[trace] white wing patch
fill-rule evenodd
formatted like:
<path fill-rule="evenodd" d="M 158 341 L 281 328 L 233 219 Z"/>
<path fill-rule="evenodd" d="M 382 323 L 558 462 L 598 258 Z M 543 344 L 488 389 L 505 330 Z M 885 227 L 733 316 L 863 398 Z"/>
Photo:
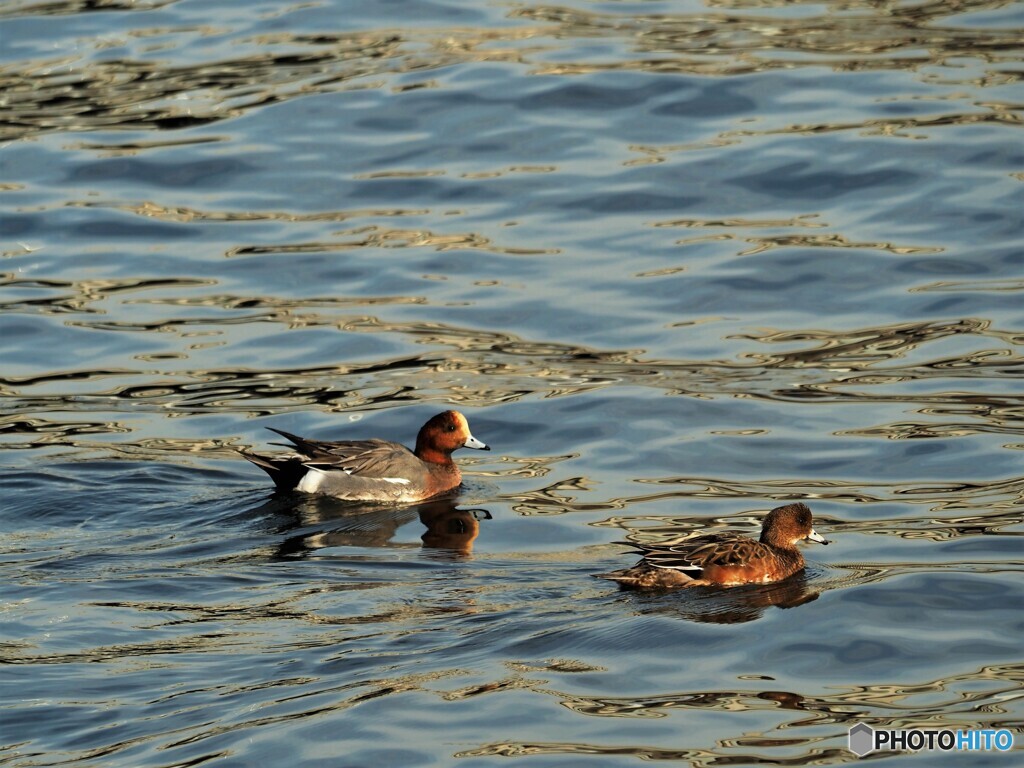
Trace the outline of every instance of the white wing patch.
<path fill-rule="evenodd" d="M 316 493 L 325 478 L 325 473 L 317 469 L 309 468 L 296 486 L 296 490 L 308 493 Z"/>
<path fill-rule="evenodd" d="M 308 467 L 308 471 L 302 478 L 296 486 L 296 490 L 307 493 L 318 493 L 327 478 L 327 472 L 318 468 Z M 410 480 L 403 478 L 395 478 L 386 477 L 382 478 L 365 478 L 368 480 L 379 480 L 390 484 L 402 486 L 410 485 Z"/>

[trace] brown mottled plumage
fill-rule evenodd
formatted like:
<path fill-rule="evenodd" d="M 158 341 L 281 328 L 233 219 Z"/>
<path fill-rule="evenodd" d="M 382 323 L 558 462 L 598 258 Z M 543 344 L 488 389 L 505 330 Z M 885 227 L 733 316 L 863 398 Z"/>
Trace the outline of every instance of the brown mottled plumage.
<path fill-rule="evenodd" d="M 813 530 L 811 510 L 801 502 L 773 509 L 764 520 L 759 541 L 735 534 L 711 534 L 666 544 L 622 542 L 642 552 L 643 558 L 632 568 L 599 575 L 628 587 L 640 588 L 702 586 L 714 585 L 727 586 L 754 583 L 767 583 L 782 580 L 803 569 L 805 560 L 795 545 L 800 541 L 809 540 L 827 544 L 826 540 Z"/>

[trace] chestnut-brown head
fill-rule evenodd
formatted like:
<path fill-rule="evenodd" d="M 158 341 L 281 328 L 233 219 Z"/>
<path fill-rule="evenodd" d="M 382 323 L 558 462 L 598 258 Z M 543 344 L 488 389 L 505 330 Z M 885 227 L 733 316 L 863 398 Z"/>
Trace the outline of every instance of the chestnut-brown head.
<path fill-rule="evenodd" d="M 462 414 L 451 409 L 432 417 L 418 432 L 415 453 L 421 460 L 444 464 L 451 462 L 451 452 L 463 447 L 485 450 L 491 450 L 488 446 L 474 437 L 470 432 L 468 422 Z"/>
<path fill-rule="evenodd" d="M 830 543 L 814 530 L 811 510 L 805 505 L 801 503 L 795 503 L 773 509 L 764 519 L 760 542 L 782 548 L 794 548 L 800 541 L 807 540 L 825 544 Z"/>

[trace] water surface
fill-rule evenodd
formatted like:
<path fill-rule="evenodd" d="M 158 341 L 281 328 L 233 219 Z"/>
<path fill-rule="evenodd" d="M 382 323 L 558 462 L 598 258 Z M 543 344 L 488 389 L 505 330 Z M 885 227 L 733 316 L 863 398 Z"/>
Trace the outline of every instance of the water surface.
<path fill-rule="evenodd" d="M 662 760 L 695 766 L 844 764 L 849 727 L 1011 728 L 1023 745 L 1024 323 L 1024 5 L 1012 2 L 515 2 L 282 2 L 13 0 L 0 8 L 0 461 L 2 465 L 0 762 L 14 766 L 624 766 Z M 467 480 L 459 497 L 401 509 L 271 495 L 266 478 L 236 451 L 267 448 L 269 425 L 321 439 L 378 436 L 410 443 L 428 416 L 457 406 L 494 451 L 459 455 Z M 615 540 L 731 530 L 755 534 L 767 509 L 804 499 L 833 546 L 807 549 L 808 570 L 782 585 L 655 594 L 624 593 L 590 575 L 631 563 Z M 928 764 L 1013 765 L 1014 754 L 928 756 Z"/>

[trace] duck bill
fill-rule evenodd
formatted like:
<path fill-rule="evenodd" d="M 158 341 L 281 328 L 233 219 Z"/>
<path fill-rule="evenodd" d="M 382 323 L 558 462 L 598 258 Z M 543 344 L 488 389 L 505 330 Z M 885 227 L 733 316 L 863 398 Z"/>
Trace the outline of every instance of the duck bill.
<path fill-rule="evenodd" d="M 473 449 L 490 451 L 490 447 L 481 441 L 470 435 L 469 435 L 464 443 L 464 447 Z"/>
<path fill-rule="evenodd" d="M 827 546 L 830 542 L 812 528 L 811 532 L 810 532 L 806 538 L 807 540 L 816 542 Z"/>

